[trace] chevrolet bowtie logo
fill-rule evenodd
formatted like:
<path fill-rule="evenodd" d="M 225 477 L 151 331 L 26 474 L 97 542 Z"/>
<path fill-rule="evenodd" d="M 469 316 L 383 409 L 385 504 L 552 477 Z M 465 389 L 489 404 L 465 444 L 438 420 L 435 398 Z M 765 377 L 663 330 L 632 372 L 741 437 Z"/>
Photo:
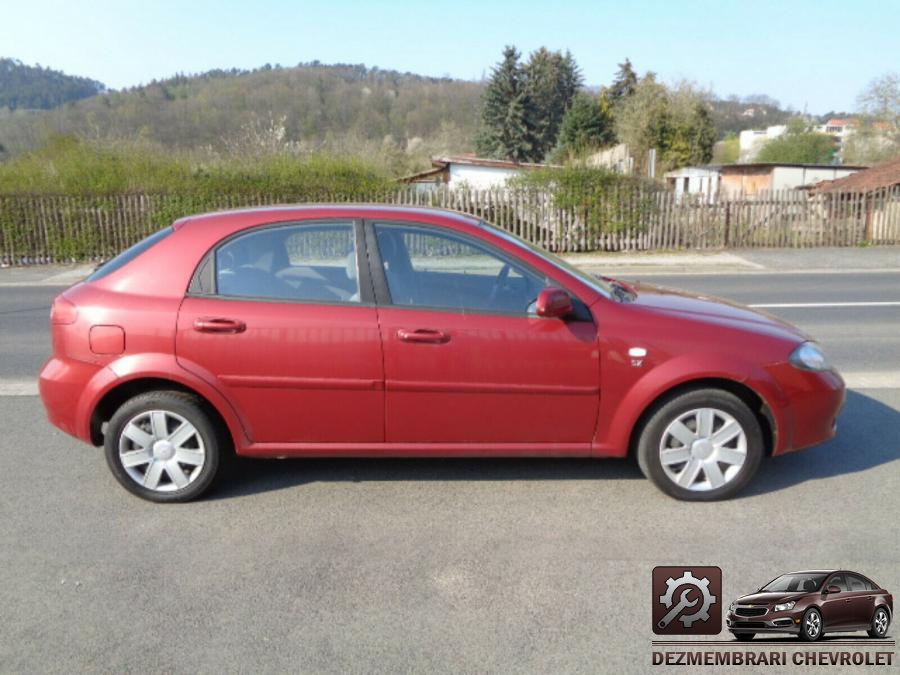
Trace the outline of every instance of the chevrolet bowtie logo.
<path fill-rule="evenodd" d="M 749 608 L 753 608 L 754 606 L 753 604 L 749 604 L 748 607 Z"/>

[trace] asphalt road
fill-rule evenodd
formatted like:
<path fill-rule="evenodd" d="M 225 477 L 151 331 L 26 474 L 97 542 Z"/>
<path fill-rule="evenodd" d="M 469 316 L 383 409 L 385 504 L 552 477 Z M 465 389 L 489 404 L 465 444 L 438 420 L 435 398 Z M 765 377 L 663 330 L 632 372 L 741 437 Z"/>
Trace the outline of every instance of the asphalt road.
<path fill-rule="evenodd" d="M 723 572 L 725 604 L 785 571 L 815 567 L 845 567 L 863 572 L 896 594 L 900 589 L 900 546 L 896 523 L 900 496 L 900 306 L 854 306 L 769 309 L 814 333 L 841 368 L 864 383 L 866 374 L 884 386 L 850 391 L 836 440 L 808 451 L 766 461 L 748 490 L 734 501 L 711 504 L 682 504 L 662 495 L 627 461 L 539 460 L 303 460 L 242 463 L 237 474 L 204 502 L 158 507 L 128 496 L 110 477 L 100 453 L 48 426 L 35 396 L 0 396 L 0 617 L 0 672 L 162 671 L 173 672 L 663 672 L 651 666 L 650 574 L 655 565 L 718 565 Z M 899 273 L 645 277 L 649 281 L 758 304 L 900 301 Z M 54 287 L 0 288 L 0 381 L 32 376 L 49 350 L 46 322 Z M 786 638 L 783 648 L 792 653 L 799 644 Z"/>

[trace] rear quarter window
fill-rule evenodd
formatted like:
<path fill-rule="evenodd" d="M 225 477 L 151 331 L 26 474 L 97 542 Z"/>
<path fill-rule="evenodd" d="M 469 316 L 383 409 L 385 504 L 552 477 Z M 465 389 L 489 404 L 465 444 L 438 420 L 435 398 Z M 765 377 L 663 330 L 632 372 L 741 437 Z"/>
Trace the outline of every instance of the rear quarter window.
<path fill-rule="evenodd" d="M 91 274 L 86 280 L 88 282 L 96 281 L 118 270 L 161 241 L 173 233 L 173 228 L 170 226 L 155 233 L 138 242 L 115 257 L 104 263 Z"/>

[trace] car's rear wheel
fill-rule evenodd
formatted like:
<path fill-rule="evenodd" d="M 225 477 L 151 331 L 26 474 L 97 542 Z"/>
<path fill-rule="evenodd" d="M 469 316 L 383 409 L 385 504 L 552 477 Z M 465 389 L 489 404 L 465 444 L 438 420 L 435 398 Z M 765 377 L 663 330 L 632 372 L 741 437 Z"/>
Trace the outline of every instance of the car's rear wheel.
<path fill-rule="evenodd" d="M 182 502 L 197 498 L 213 484 L 222 462 L 227 440 L 217 428 L 205 406 L 197 397 L 179 391 L 151 391 L 128 400 L 112 416 L 105 433 L 105 451 L 107 462 L 113 474 L 125 489 L 142 498 L 156 502 Z"/>
<path fill-rule="evenodd" d="M 822 617 L 818 610 L 814 608 L 810 608 L 804 615 L 801 621 L 801 629 L 799 634 L 800 640 L 812 642 L 820 639 L 823 633 L 823 628 Z"/>
<path fill-rule="evenodd" d="M 736 640 L 744 642 L 753 640 L 755 636 L 755 633 L 733 633 Z"/>
<path fill-rule="evenodd" d="M 637 459 L 642 472 L 663 491 L 676 498 L 684 500 L 707 501 L 731 497 L 743 488 L 755 473 L 764 454 L 764 444 L 762 430 L 756 416 L 742 400 L 730 392 L 718 389 L 697 389 L 675 396 L 658 407 L 650 416 L 640 433 L 637 448 Z"/>
<path fill-rule="evenodd" d="M 869 636 L 880 639 L 885 638 L 890 624 L 890 617 L 886 609 L 882 608 L 878 608 L 873 617 L 871 627 L 868 631 Z"/>

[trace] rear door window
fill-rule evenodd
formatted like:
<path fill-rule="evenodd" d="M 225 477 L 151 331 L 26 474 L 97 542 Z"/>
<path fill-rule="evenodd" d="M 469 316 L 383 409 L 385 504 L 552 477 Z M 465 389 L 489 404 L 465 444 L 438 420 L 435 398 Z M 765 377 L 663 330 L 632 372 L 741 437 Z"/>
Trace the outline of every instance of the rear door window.
<path fill-rule="evenodd" d="M 360 303 L 359 273 L 355 231 L 353 222 L 322 224 L 301 224 L 255 229 L 230 240 L 218 248 L 215 254 L 216 295 L 225 297 L 333 303 Z"/>
<path fill-rule="evenodd" d="M 851 592 L 856 591 L 865 591 L 872 590 L 871 585 L 864 579 L 856 575 L 848 574 L 847 576 L 847 583 Z"/>

